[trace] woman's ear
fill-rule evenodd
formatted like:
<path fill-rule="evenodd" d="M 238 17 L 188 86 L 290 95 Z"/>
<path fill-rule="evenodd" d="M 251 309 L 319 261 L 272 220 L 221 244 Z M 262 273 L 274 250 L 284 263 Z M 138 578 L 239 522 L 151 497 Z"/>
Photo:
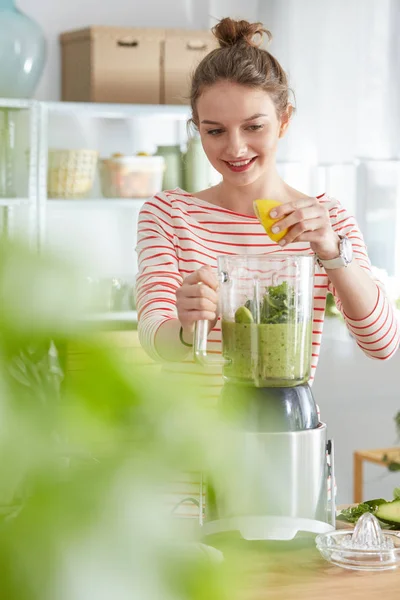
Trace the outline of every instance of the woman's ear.
<path fill-rule="evenodd" d="M 294 106 L 289 103 L 286 109 L 283 113 L 281 119 L 281 123 L 279 133 L 279 138 L 283 137 L 289 125 L 291 117 L 293 113 L 293 107 Z"/>

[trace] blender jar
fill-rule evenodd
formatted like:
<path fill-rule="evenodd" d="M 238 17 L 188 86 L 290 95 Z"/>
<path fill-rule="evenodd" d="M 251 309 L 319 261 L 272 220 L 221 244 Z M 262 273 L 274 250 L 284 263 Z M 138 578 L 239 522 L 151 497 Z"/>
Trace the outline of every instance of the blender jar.
<path fill-rule="evenodd" d="M 293 387 L 306 383 L 310 376 L 311 366 L 314 257 L 275 252 L 273 255 L 218 256 L 218 272 L 220 283 L 220 309 L 222 337 L 223 374 L 225 381 L 259 387 Z M 196 327 L 195 342 L 195 357 L 203 364 L 215 364 L 215 360 L 207 356 L 208 322 L 199 322 Z"/>

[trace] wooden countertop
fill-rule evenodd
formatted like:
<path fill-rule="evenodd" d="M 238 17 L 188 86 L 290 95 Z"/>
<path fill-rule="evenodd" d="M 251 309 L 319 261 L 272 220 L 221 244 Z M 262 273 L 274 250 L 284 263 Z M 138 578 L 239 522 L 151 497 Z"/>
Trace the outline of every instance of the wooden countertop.
<path fill-rule="evenodd" d="M 281 542 L 258 542 L 252 543 L 235 540 L 234 546 L 221 541 L 212 544 L 223 552 L 230 577 L 238 578 L 233 587 L 237 592 L 228 600 L 400 600 L 400 569 L 378 572 L 355 571 L 337 567 L 323 559 L 316 548 L 314 540 L 298 544 Z"/>
<path fill-rule="evenodd" d="M 400 570 L 374 573 L 348 570 L 333 566 L 322 558 L 316 548 L 304 548 L 290 551 L 257 553 L 252 557 L 248 556 L 248 568 L 245 573 L 245 584 L 238 597 L 242 600 L 378 600 L 398 600 L 400 596 Z"/>

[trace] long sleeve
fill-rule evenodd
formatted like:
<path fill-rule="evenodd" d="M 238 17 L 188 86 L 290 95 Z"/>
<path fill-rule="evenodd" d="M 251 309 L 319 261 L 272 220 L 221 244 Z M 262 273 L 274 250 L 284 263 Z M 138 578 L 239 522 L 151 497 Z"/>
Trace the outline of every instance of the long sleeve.
<path fill-rule="evenodd" d="M 339 234 L 347 236 L 352 242 L 354 258 L 365 271 L 371 276 L 377 287 L 377 298 L 376 303 L 371 313 L 360 320 L 351 319 L 346 315 L 339 298 L 333 285 L 329 282 L 328 289 L 334 296 L 337 307 L 343 315 L 347 326 L 361 350 L 369 357 L 382 360 L 388 359 L 394 354 L 400 343 L 400 328 L 394 307 L 387 296 L 382 283 L 372 275 L 371 265 L 363 237 L 355 220 L 339 203 L 335 202 L 329 210 L 333 229 Z"/>
<path fill-rule="evenodd" d="M 138 313 L 138 330 L 140 342 L 150 357 L 156 360 L 161 360 L 155 348 L 155 338 L 157 331 L 162 324 L 169 319 L 177 317 L 175 293 L 182 283 L 182 277 L 178 269 L 178 261 L 174 245 L 174 231 L 172 226 L 170 201 L 162 193 L 144 204 L 140 212 L 138 226 L 138 238 L 136 250 L 138 257 L 138 274 L 136 282 L 136 301 Z"/>

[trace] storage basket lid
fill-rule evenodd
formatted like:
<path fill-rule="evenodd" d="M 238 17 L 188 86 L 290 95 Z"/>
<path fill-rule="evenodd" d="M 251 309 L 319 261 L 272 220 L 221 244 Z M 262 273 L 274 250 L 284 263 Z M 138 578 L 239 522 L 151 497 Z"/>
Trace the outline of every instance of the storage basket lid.
<path fill-rule="evenodd" d="M 165 168 L 165 161 L 164 157 L 160 156 L 145 156 L 129 155 L 120 156 L 112 157 L 106 159 L 102 159 L 100 162 L 108 166 L 113 164 L 127 167 L 131 167 L 133 169 L 151 171 L 157 171 L 161 170 Z"/>

